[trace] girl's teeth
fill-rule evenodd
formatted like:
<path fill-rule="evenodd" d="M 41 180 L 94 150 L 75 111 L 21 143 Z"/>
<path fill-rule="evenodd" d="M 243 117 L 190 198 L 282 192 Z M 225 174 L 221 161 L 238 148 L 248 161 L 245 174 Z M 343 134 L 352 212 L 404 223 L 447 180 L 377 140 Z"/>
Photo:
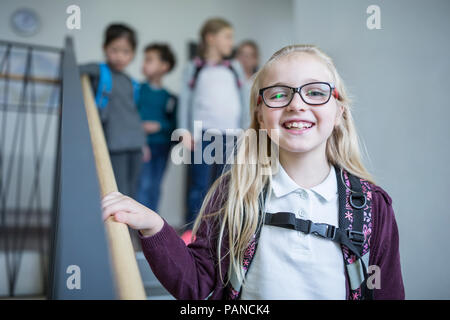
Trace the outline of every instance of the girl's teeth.
<path fill-rule="evenodd" d="M 293 122 L 292 123 L 288 123 L 286 126 L 287 128 L 291 128 L 291 127 L 303 129 L 303 128 L 308 127 L 308 128 L 312 126 L 312 124 L 308 123 L 298 122 L 300 123 Z"/>

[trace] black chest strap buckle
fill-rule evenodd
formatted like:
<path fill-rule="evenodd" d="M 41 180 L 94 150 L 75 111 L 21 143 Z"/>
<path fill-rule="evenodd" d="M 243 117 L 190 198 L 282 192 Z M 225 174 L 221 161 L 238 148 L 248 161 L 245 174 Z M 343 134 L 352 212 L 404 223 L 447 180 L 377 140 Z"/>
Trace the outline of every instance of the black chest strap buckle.
<path fill-rule="evenodd" d="M 335 226 L 324 223 L 315 223 L 310 221 L 310 228 L 309 233 L 311 233 L 327 239 L 334 240 L 336 233 L 336 228 Z"/>
<path fill-rule="evenodd" d="M 365 237 L 363 232 L 356 231 L 347 229 L 348 230 L 343 230 L 332 225 L 324 223 L 314 223 L 313 221 L 296 218 L 294 213 L 288 212 L 284 212 L 270 213 L 266 212 L 264 224 L 295 230 L 307 234 L 313 234 L 320 237 L 346 244 L 349 242 L 358 247 L 360 247 L 364 244 Z"/>

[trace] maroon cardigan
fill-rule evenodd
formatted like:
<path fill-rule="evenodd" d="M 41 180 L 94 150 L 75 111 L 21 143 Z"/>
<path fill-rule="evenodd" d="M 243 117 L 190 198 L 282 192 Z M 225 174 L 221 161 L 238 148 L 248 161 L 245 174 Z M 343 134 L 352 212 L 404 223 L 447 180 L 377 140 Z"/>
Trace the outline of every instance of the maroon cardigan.
<path fill-rule="evenodd" d="M 209 299 L 225 299 L 225 289 L 219 275 L 219 269 L 217 265 L 217 255 L 218 225 L 210 218 L 201 223 L 196 236 L 196 240 L 187 246 L 165 219 L 162 229 L 154 235 L 149 237 L 144 237 L 139 233 L 144 254 L 153 272 L 165 288 L 177 299 L 190 300 L 206 299 L 212 293 Z M 374 289 L 374 299 L 404 299 L 405 296 L 400 263 L 398 230 L 392 206 L 392 200 L 385 190 L 378 186 L 372 185 L 373 191 L 372 209 L 373 229 L 371 244 L 369 265 L 376 265 L 380 267 L 381 275 L 380 289 Z M 214 212 L 225 198 L 223 190 L 213 195 L 211 202 L 207 207 L 205 212 Z M 222 261 L 222 272 L 225 276 L 228 270 L 229 260 L 228 255 Z M 225 256 L 227 249 L 227 236 L 225 232 L 221 256 Z M 349 281 L 346 272 L 346 280 L 347 299 L 349 299 Z"/>

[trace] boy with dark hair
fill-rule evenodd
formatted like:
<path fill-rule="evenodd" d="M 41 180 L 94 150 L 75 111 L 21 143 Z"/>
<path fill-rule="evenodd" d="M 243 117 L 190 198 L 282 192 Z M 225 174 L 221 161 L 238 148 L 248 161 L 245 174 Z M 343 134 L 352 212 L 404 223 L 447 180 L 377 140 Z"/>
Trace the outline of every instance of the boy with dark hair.
<path fill-rule="evenodd" d="M 145 55 L 142 71 L 146 80 L 141 86 L 139 98 L 138 109 L 143 122 L 142 126 L 147 134 L 147 142 L 149 153 L 144 156 L 144 162 L 142 166 L 141 175 L 138 188 L 138 201 L 152 209 L 157 210 L 160 196 L 160 188 L 168 157 L 171 144 L 171 134 L 176 125 L 176 110 L 177 98 L 162 86 L 162 80 L 165 75 L 173 69 L 176 63 L 175 57 L 168 45 L 159 43 L 154 43 L 147 46 L 144 51 Z"/>

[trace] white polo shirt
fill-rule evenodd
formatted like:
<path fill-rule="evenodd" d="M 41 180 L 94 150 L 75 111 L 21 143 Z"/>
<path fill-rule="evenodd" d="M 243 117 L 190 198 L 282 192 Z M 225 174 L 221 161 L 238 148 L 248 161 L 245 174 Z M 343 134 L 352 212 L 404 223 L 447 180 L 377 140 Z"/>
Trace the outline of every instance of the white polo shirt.
<path fill-rule="evenodd" d="M 247 274 L 245 283 L 242 288 L 241 299 L 278 299 L 289 300 L 346 299 L 346 294 L 344 262 L 341 248 L 336 242 L 310 234 L 307 235 L 299 231 L 273 226 L 263 225 L 257 249 Z M 294 182 L 280 164 L 278 173 L 273 176 L 272 183 L 272 196 L 266 203 L 266 212 L 274 213 L 282 211 L 295 213 L 298 218 L 306 219 L 321 223 L 326 223 L 338 227 L 338 201 L 337 182 L 335 169 L 332 165 L 327 178 L 318 185 L 309 189 L 301 188 Z"/>

